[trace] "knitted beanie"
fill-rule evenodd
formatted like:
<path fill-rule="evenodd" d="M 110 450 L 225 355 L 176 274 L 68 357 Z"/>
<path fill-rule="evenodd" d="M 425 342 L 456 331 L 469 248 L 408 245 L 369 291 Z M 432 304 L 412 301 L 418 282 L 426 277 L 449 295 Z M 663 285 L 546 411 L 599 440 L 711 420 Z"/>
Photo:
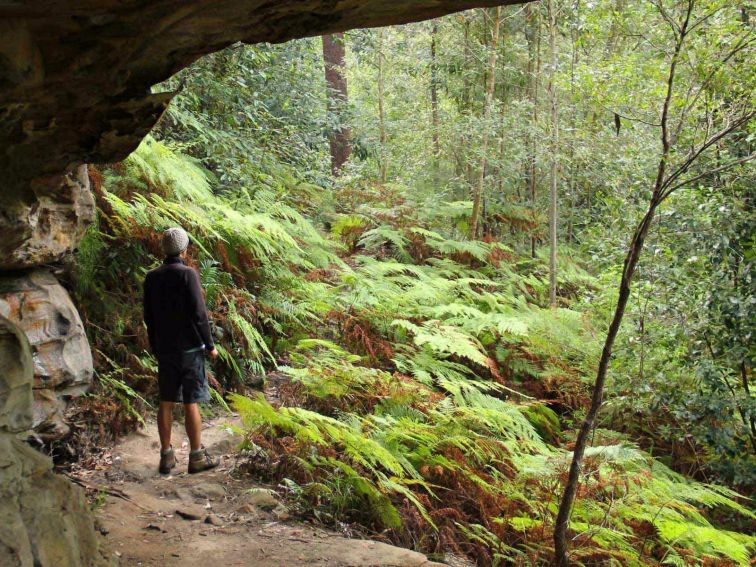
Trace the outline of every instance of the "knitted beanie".
<path fill-rule="evenodd" d="M 163 233 L 162 242 L 162 248 L 166 256 L 177 256 L 185 250 L 189 244 L 189 236 L 181 227 L 173 227 L 168 229 Z"/>

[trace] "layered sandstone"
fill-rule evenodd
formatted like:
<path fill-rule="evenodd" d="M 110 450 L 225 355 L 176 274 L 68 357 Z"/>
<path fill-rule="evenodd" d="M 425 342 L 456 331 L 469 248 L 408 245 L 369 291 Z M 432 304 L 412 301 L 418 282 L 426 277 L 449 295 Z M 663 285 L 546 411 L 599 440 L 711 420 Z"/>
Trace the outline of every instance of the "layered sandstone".
<path fill-rule="evenodd" d="M 63 419 L 63 413 L 69 401 L 85 392 L 90 386 L 93 373 L 92 357 L 84 328 L 78 313 L 68 294 L 53 275 L 44 269 L 36 269 L 28 271 L 0 274 L 0 315 L 16 324 L 25 335 L 30 344 L 33 363 L 33 392 L 34 400 L 32 425 L 39 436 L 46 440 L 60 438 L 69 431 Z"/>
<path fill-rule="evenodd" d="M 32 424 L 32 380 L 34 364 L 30 345 L 24 333 L 13 323 L 0 315 L 0 519 L 0 565 L 7 567 L 91 567 L 107 564 L 99 552 L 97 536 L 83 491 L 65 479 L 53 473 L 51 460 L 33 449 L 19 438 Z"/>

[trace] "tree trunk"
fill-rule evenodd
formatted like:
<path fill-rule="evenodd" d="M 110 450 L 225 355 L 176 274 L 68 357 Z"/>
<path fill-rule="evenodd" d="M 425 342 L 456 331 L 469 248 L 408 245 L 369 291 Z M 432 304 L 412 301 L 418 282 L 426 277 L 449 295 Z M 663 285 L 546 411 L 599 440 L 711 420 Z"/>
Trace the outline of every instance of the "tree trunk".
<path fill-rule="evenodd" d="M 351 153 L 351 132 L 346 122 L 346 111 L 348 103 L 348 94 L 347 90 L 344 33 L 335 34 L 322 36 L 322 43 L 326 86 L 327 84 L 328 111 L 336 125 L 329 135 L 332 174 L 338 177 L 344 164 L 348 159 Z"/>
<path fill-rule="evenodd" d="M 384 42 L 384 28 L 378 29 L 378 99 L 380 156 L 379 175 L 382 183 L 386 183 L 388 175 L 387 136 L 385 124 L 385 81 L 384 77 L 385 69 Z"/>
<path fill-rule="evenodd" d="M 472 63 L 472 58 L 470 42 L 470 19 L 465 16 L 464 27 L 464 52 L 463 56 L 464 60 L 463 81 L 462 103 L 465 110 L 469 109 L 470 105 L 470 81 L 468 73 Z"/>
<path fill-rule="evenodd" d="M 652 195 L 646 213 L 636 228 L 630 241 L 624 263 L 619 288 L 619 294 L 613 317 L 609 327 L 600 359 L 589 409 L 581 425 L 573 451 L 573 456 L 557 516 L 554 530 L 555 562 L 558 567 L 568 567 L 570 563 L 568 552 L 567 532 L 569 527 L 569 522 L 580 478 L 582 460 L 597 414 L 601 407 L 608 366 L 612 356 L 613 346 L 620 328 L 631 290 L 631 284 L 646 238 L 657 208 L 664 198 L 665 178 L 670 149 L 670 143 L 667 124 L 675 77 L 677 63 L 682 46 L 686 36 L 693 0 L 689 0 L 687 14 L 678 34 L 668 74 L 666 94 L 661 115 L 661 133 L 662 149 Z"/>
<path fill-rule="evenodd" d="M 434 20 L 431 31 L 431 39 L 430 54 L 431 58 L 430 73 L 431 119 L 433 148 L 434 156 L 434 166 L 438 168 L 438 161 L 440 154 L 439 127 L 438 87 L 437 41 L 438 33 L 438 24 Z"/>
<path fill-rule="evenodd" d="M 548 88 L 550 101 L 551 121 L 550 178 L 549 236 L 550 246 L 550 274 L 549 299 L 551 308 L 555 308 L 557 304 L 556 294 L 557 290 L 557 200 L 558 178 L 557 158 L 559 138 L 558 105 L 555 81 L 556 75 L 556 12 L 553 0 L 548 0 L 549 26 L 549 83 Z"/>
<path fill-rule="evenodd" d="M 575 227 L 575 211 L 577 207 L 577 174 L 578 168 L 575 162 L 575 149 L 578 143 L 577 131 L 576 127 L 577 121 L 577 110 L 575 88 L 575 69 L 579 59 L 578 42 L 580 35 L 578 24 L 580 16 L 580 3 L 578 2 L 574 10 L 573 19 L 574 17 L 571 33 L 572 52 L 570 70 L 570 97 L 572 101 L 570 124 L 570 132 L 571 142 L 569 145 L 569 157 L 568 162 L 570 170 L 569 191 L 569 202 L 567 234 L 567 244 L 572 245 Z"/>
<path fill-rule="evenodd" d="M 567 533 L 570 515 L 577 491 L 581 469 L 581 463 L 594 422 L 603 400 L 603 393 L 608 365 L 612 355 L 612 349 L 622 321 L 631 290 L 630 286 L 644 243 L 645 239 L 659 203 L 655 195 L 652 199 L 645 215 L 635 230 L 624 262 L 624 266 L 619 288 L 619 297 L 603 348 L 593 392 L 590 408 L 582 424 L 576 440 L 568 480 L 561 501 L 554 532 L 556 562 L 559 567 L 566 567 L 570 565 L 567 553 Z"/>
<path fill-rule="evenodd" d="M 501 14 L 501 7 L 497 7 L 494 12 L 491 35 L 492 40 L 489 47 L 490 51 L 487 81 L 486 96 L 484 106 L 484 119 L 481 144 L 481 157 L 477 183 L 473 196 L 473 206 L 470 224 L 470 240 L 476 239 L 477 235 L 482 193 L 484 183 L 486 166 L 486 156 L 490 134 L 489 125 L 491 117 L 495 84 L 495 76 Z"/>
<path fill-rule="evenodd" d="M 614 0 L 612 19 L 605 48 L 607 56 L 611 56 L 616 50 L 618 46 L 621 25 L 619 20 L 623 16 L 626 9 L 626 0 Z"/>
<path fill-rule="evenodd" d="M 535 211 L 537 191 L 537 174 L 536 163 L 537 143 L 534 131 L 538 123 L 538 94 L 540 70 L 540 14 L 538 5 L 530 4 L 526 6 L 530 17 L 535 23 L 527 35 L 529 47 L 528 72 L 530 77 L 530 97 L 532 108 L 531 130 L 529 134 L 527 143 L 528 151 L 528 191 L 531 208 Z M 536 237 L 532 234 L 530 239 L 531 257 L 535 258 L 536 252 Z"/>
<path fill-rule="evenodd" d="M 462 101 L 463 107 L 463 112 L 467 115 L 471 113 L 471 84 L 469 72 L 473 65 L 472 52 L 470 37 L 471 25 L 471 18 L 465 16 L 464 29 L 464 60 Z M 465 166 L 464 171 L 466 184 L 472 189 L 473 184 L 473 177 L 472 164 L 470 158 L 470 145 L 471 140 L 469 134 L 463 133 L 460 138 L 460 142 L 464 157 Z"/>

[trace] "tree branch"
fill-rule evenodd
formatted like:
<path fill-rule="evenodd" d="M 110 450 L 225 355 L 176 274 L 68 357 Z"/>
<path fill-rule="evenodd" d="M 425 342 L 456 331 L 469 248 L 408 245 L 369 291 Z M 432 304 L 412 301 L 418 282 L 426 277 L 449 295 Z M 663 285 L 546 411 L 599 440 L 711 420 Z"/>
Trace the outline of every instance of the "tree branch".
<path fill-rule="evenodd" d="M 687 171 L 692 164 L 703 152 L 733 131 L 746 124 L 756 115 L 756 111 L 750 111 L 734 121 L 701 144 L 698 148 L 691 151 L 687 159 L 675 169 L 675 170 L 663 183 L 660 188 L 663 192 L 683 174 Z"/>
<path fill-rule="evenodd" d="M 663 199 L 665 199 L 675 191 L 685 186 L 695 182 L 707 176 L 716 174 L 741 164 L 746 163 L 756 158 L 756 154 L 752 154 L 748 156 L 708 171 L 694 177 L 681 182 L 664 191 Z"/>
<path fill-rule="evenodd" d="M 685 119 L 690 111 L 696 103 L 712 79 L 722 68 L 722 66 L 738 53 L 756 41 L 756 39 L 746 40 L 749 34 L 743 36 L 727 54 L 718 62 L 700 85 L 696 94 L 689 103 L 685 105 L 681 113 L 675 135 L 676 139 L 679 136 L 684 124 Z"/>
<path fill-rule="evenodd" d="M 573 451 L 573 455 L 555 523 L 554 532 L 555 562 L 558 567 L 566 567 L 570 565 L 567 535 L 573 505 L 576 497 L 582 469 L 582 461 L 591 431 L 603 401 L 603 395 L 609 364 L 612 357 L 614 343 L 619 332 L 631 291 L 631 283 L 649 230 L 654 218 L 656 210 L 662 199 L 662 191 L 670 148 L 667 124 L 675 80 L 677 64 L 690 20 L 694 0 L 688 0 L 687 12 L 676 36 L 674 53 L 670 63 L 667 81 L 667 89 L 661 116 L 662 142 L 662 150 L 659 160 L 659 165 L 651 199 L 644 217 L 637 226 L 630 241 L 623 265 L 618 297 L 613 316 L 607 332 L 598 367 L 589 408 L 579 430 Z"/>

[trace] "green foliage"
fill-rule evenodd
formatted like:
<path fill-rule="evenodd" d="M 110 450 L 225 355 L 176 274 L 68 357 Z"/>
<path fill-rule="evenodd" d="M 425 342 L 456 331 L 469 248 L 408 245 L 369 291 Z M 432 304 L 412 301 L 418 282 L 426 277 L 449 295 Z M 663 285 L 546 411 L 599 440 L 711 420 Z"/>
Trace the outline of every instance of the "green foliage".
<path fill-rule="evenodd" d="M 419 327 L 405 320 L 397 320 L 392 324 L 407 331 L 413 335 L 415 344 L 419 347 L 427 346 L 434 352 L 443 356 L 456 356 L 482 366 L 486 365 L 487 359 L 482 350 L 482 346 L 474 338 L 459 331 L 457 327 L 446 325 L 439 325 L 438 322 L 430 321 Z"/>
<path fill-rule="evenodd" d="M 463 245 L 417 223 L 408 233 L 388 225 L 365 233 L 360 243 L 367 253 L 391 247 L 395 260 L 353 255 L 349 267 L 332 256 L 332 246 L 296 210 L 271 199 L 267 191 L 215 195 L 211 176 L 160 142 L 148 141 L 124 167 L 109 174 L 104 191 L 109 231 L 92 234 L 83 258 L 110 253 L 107 241 L 137 237 L 145 243 L 140 255 L 152 247 L 151 235 L 171 224 L 187 225 L 198 244 L 197 255 L 222 354 L 217 370 L 236 381 L 244 381 L 249 373 L 262 374 L 277 363 L 269 336 L 299 335 L 287 365 L 280 368 L 289 378 L 296 404 L 275 408 L 263 398 L 231 397 L 251 440 L 269 446 L 290 437 L 279 449 L 302 508 L 330 521 L 347 518 L 375 528 L 403 532 L 409 504 L 431 534 L 450 526 L 469 541 L 488 546 L 484 555 L 495 561 L 541 550 L 533 534 L 553 521 L 554 510 L 523 503 L 549 499 L 566 463 L 566 454 L 552 445 L 561 437 L 558 415 L 528 394 L 589 373 L 596 348 L 590 319 L 576 310 L 539 308 L 543 278 L 542 263 L 523 261 L 519 270 L 493 262 L 490 244 Z M 628 564 L 643 564 L 643 553 L 664 548 L 671 559 L 693 553 L 743 561 L 754 541 L 710 524 L 696 506 L 712 506 L 751 518 L 749 510 L 735 503 L 736 493 L 687 482 L 633 447 L 612 445 L 589 450 L 588 494 L 574 511 L 573 526 L 581 543 L 577 556 L 602 554 Z M 367 351 L 382 340 L 393 354 L 389 360 L 396 372 L 365 366 L 365 358 L 350 353 L 343 342 L 359 329 L 370 328 L 354 336 Z M 465 512 L 450 521 L 438 511 L 463 506 L 450 497 L 462 485 L 489 503 L 493 516 Z M 335 341 L 327 339 L 329 325 L 311 327 L 321 313 L 340 313 L 358 321 Z M 576 290 L 598 285 L 577 266 L 564 277 Z M 303 279 L 302 273 L 318 266 L 335 270 L 330 282 Z M 407 234 L 419 236 L 432 254 L 412 259 Z M 517 522 L 490 522 L 514 505 L 520 510 Z M 530 538 L 528 546 L 509 545 L 509 529 Z M 639 548 L 637 532 L 647 522 L 655 534 Z M 81 269 L 90 274 L 98 262 L 87 259 Z M 171 188 L 180 181 L 187 186 L 175 195 Z M 144 195 L 145 186 L 158 191 Z"/>
<path fill-rule="evenodd" d="M 158 127 L 125 162 L 106 168 L 97 189 L 99 218 L 80 246 L 73 287 L 97 350 L 100 382 L 132 412 L 148 398 L 156 369 L 146 350 L 138 298 L 144 273 L 159 261 L 159 231 L 178 223 L 189 230 L 195 243 L 188 260 L 200 270 L 220 355 L 212 370 L 224 389 L 244 389 L 253 376 L 274 372 L 279 399 L 273 404 L 260 395 L 230 396 L 251 445 L 259 445 L 248 465 L 287 488 L 299 512 L 329 523 L 354 522 L 391 540 L 428 551 L 451 549 L 486 564 L 548 564 L 556 505 L 570 455 L 571 428 L 583 416 L 604 333 L 612 313 L 626 232 L 639 213 L 658 150 L 657 113 L 672 32 L 664 15 L 679 13 L 680 3 L 624 5 L 609 1 L 573 6 L 556 1 L 560 12 L 555 82 L 562 142 L 547 153 L 538 34 L 545 32 L 540 6 L 505 8 L 491 122 L 483 120 L 483 62 L 490 53 L 490 16 L 480 11 L 384 31 L 385 141 L 381 141 L 376 118 L 377 36 L 371 29 L 346 35 L 353 156 L 338 180 L 329 178 L 327 133 L 340 126 L 327 110 L 317 38 L 275 46 L 235 46 L 198 62 L 162 87 L 183 89 Z M 731 490 L 687 478 L 723 480 L 745 492 L 753 485 L 753 272 L 752 170 L 746 167 L 702 177 L 694 190 L 668 203 L 648 240 L 653 257 L 642 264 L 612 364 L 606 408 L 600 428 L 587 456 L 572 521 L 573 561 L 583 565 L 748 564 L 754 553 L 751 504 Z M 752 32 L 735 5 L 712 2 L 681 65 L 681 92 L 695 93 L 702 76 L 713 78 L 687 108 L 674 104 L 670 112 L 680 124 L 674 162 L 754 90 L 745 52 L 722 62 L 722 52 Z M 548 308 L 549 270 L 546 249 L 546 166 L 554 151 L 559 165 L 558 308 Z M 485 157 L 481 241 L 466 240 L 472 205 L 469 190 Z M 752 152 L 753 130 L 718 144 L 710 168 Z M 432 68 L 435 75 L 439 121 L 428 115 Z M 486 157 L 477 142 L 484 127 L 492 134 Z M 388 170 L 388 183 L 376 181 L 381 165 Z M 432 37 L 437 48 L 434 62 L 428 52 Z"/>
<path fill-rule="evenodd" d="M 402 232 L 386 225 L 369 230 L 364 233 L 359 241 L 359 245 L 369 252 L 375 252 L 386 245 L 390 246 L 391 252 L 399 261 L 410 261 L 411 258 L 406 249 L 407 241 Z"/>
<path fill-rule="evenodd" d="M 253 428 L 264 427 L 273 434 L 285 433 L 308 445 L 315 446 L 336 447 L 347 457 L 349 462 L 331 457 L 311 456 L 312 465 L 336 475 L 339 483 L 348 483 L 352 495 L 354 510 L 360 510 L 360 504 L 366 504 L 374 521 L 385 528 L 397 528 L 401 523 L 398 512 L 385 494 L 390 490 L 411 495 L 403 486 L 406 479 L 418 479 L 419 475 L 408 461 L 395 455 L 390 449 L 364 433 L 362 428 L 369 424 L 356 421 L 347 423 L 299 408 L 292 408 L 276 411 L 261 396 L 255 399 L 233 396 L 234 407 L 239 412 L 246 427 Z M 356 470 L 355 465 L 369 474 L 362 474 Z M 416 502 L 423 514 L 422 504 Z"/>
<path fill-rule="evenodd" d="M 126 369 L 121 367 L 115 362 L 101 352 L 96 353 L 103 357 L 110 369 L 108 372 L 100 370 L 95 375 L 97 381 L 100 387 L 101 391 L 100 395 L 111 396 L 116 399 L 128 418 L 132 418 L 144 426 L 145 423 L 141 413 L 137 406 L 137 402 L 143 407 L 151 407 L 148 401 L 128 384 L 124 379 Z"/>
<path fill-rule="evenodd" d="M 302 367 L 283 369 L 310 395 L 325 405 L 344 407 L 343 399 L 348 396 L 349 408 L 362 409 L 359 414 L 344 408 L 333 418 L 294 406 L 275 408 L 261 397 L 253 399 L 236 396 L 232 399 L 252 440 L 292 437 L 293 443 L 285 442 L 287 458 L 308 463 L 305 468 L 308 484 L 298 484 L 300 491 L 310 484 L 319 487 L 318 494 L 341 495 L 328 513 L 356 518 L 382 528 L 399 528 L 399 503 L 406 497 L 427 521 L 429 529 L 438 529 L 433 510 L 449 504 L 448 483 L 468 483 L 505 511 L 513 502 L 543 502 L 566 467 L 569 455 L 548 445 L 533 424 L 555 426 L 557 418 L 539 405 L 518 405 L 500 400 L 473 387 L 446 397 L 429 398 L 426 388 L 393 379 L 390 375 L 353 365 L 360 360 L 332 343 L 307 340 L 297 361 Z M 745 563 L 756 545 L 756 538 L 714 527 L 701 512 L 702 508 L 726 509 L 752 519 L 756 516 L 736 501 L 737 495 L 728 489 L 689 481 L 628 444 L 590 447 L 586 455 L 586 498 L 580 500 L 571 523 L 579 543 L 576 557 L 612 556 L 622 564 L 645 565 L 644 554 L 692 554 L 697 557 L 725 557 L 737 563 Z M 555 508 L 525 505 L 525 514 L 513 519 L 502 518 L 495 531 L 473 522 L 456 525 L 471 541 L 486 542 L 494 560 L 528 554 L 525 550 L 502 543 L 503 525 L 530 536 L 531 552 L 542 524 L 552 522 Z M 370 399 L 377 401 L 372 413 L 364 413 Z"/>
<path fill-rule="evenodd" d="M 331 224 L 331 234 L 342 241 L 347 247 L 349 251 L 354 252 L 358 243 L 368 224 L 364 217 L 357 215 L 341 215 Z"/>

